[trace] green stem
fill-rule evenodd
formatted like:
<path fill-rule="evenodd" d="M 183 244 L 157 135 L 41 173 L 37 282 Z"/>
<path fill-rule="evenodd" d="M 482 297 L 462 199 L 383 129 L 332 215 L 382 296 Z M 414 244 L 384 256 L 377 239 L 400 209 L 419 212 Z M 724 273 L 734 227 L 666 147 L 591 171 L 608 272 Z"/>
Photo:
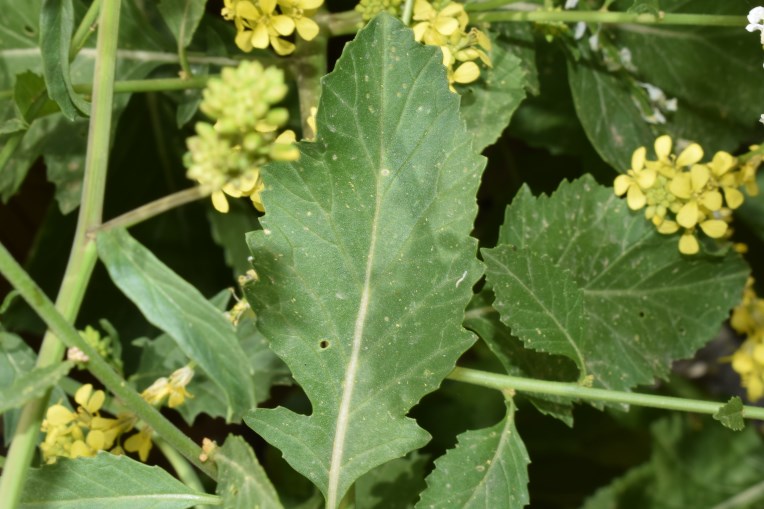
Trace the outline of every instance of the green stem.
<path fill-rule="evenodd" d="M 192 465 L 181 455 L 163 439 L 159 437 L 154 437 L 154 443 L 162 453 L 175 471 L 179 479 L 185 484 L 198 492 L 203 493 L 205 489 Z"/>
<path fill-rule="evenodd" d="M 199 76 L 188 79 L 171 78 L 133 80 L 117 81 L 114 85 L 114 93 L 134 93 L 151 92 L 174 91 L 192 89 L 200 89 L 205 87 L 209 79 L 218 75 L 207 75 L 205 76 Z M 92 86 L 87 84 L 74 84 L 73 87 L 76 92 L 81 93 L 90 93 L 92 90 Z"/>
<path fill-rule="evenodd" d="M 80 23 L 71 41 L 69 55 L 69 60 L 72 61 L 86 43 L 91 34 L 95 32 L 96 20 L 100 11 L 102 0 L 93 0 Z"/>
<path fill-rule="evenodd" d="M 624 404 L 714 415 L 725 404 L 723 403 L 619 391 L 585 387 L 575 383 L 553 382 L 505 375 L 457 367 L 448 377 L 449 379 L 473 384 L 504 391 L 511 390 L 552 395 L 585 400 Z M 743 417 L 751 419 L 764 419 L 764 407 L 743 406 Z"/>
<path fill-rule="evenodd" d="M 0 244 L 0 272 L 7 279 L 44 321 L 49 328 L 66 346 L 78 348 L 88 356 L 87 368 L 100 382 L 142 420 L 198 468 L 213 479 L 216 479 L 216 468 L 210 463 L 203 463 L 198 459 L 202 451 L 200 447 L 162 415 L 158 410 L 143 399 L 140 394 L 127 385 L 125 381 L 97 352 L 93 347 L 84 340 L 69 322 L 56 308 L 42 291 L 10 255 L 5 247 Z M 39 423 L 35 431 L 39 430 Z"/>
<path fill-rule="evenodd" d="M 185 189 L 148 203 L 130 211 L 100 225 L 89 232 L 91 236 L 99 232 L 108 230 L 119 227 L 127 228 L 141 222 L 167 211 L 177 207 L 200 199 L 209 196 L 210 192 L 205 192 L 200 186 Z"/>
<path fill-rule="evenodd" d="M 547 11 L 543 10 L 525 11 L 508 11 L 480 12 L 482 4 L 476 3 L 465 5 L 466 10 L 475 13 L 470 16 L 471 23 L 482 22 L 568 22 L 573 23 L 578 22 L 612 24 L 644 24 L 708 26 L 729 27 L 744 27 L 746 23 L 745 17 L 740 16 L 673 13 L 664 13 L 658 16 L 648 13 L 608 12 L 598 11 Z"/>
<path fill-rule="evenodd" d="M 411 19 L 412 17 L 414 0 L 406 0 L 403 7 L 402 16 L 402 21 L 406 26 L 410 25 Z"/>
<path fill-rule="evenodd" d="M 96 251 L 94 243 L 86 235 L 89 230 L 100 224 L 102 212 L 109 148 L 112 113 L 113 91 L 121 0 L 107 0 L 100 10 L 100 30 L 97 43 L 97 55 L 94 73 L 94 90 L 88 138 L 81 204 L 75 233 L 69 259 L 58 295 L 55 307 L 37 287 L 32 300 L 24 292 L 21 287 L 17 288 L 33 308 L 47 307 L 78 341 L 84 343 L 69 322 L 73 322 L 81 304 L 85 290 L 96 261 Z M 30 402 L 23 407 L 13 438 L 0 484 L 0 498 L 8 509 L 17 506 L 26 474 L 38 438 L 40 426 L 50 394 L 49 390 L 44 396 Z M 37 359 L 37 366 L 47 366 L 60 362 L 64 351 L 64 346 L 57 336 L 61 332 L 51 327 L 44 337 Z M 2 271 L 11 284 L 15 284 L 8 270 L 34 284 L 3 247 L 2 252 L 5 267 Z"/>

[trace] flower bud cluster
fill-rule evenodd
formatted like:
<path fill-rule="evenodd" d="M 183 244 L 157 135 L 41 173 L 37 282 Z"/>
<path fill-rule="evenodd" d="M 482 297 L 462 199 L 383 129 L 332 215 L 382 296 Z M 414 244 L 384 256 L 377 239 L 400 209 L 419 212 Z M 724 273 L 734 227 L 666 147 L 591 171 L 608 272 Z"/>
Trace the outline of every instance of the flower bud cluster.
<path fill-rule="evenodd" d="M 302 39 L 309 41 L 315 38 L 319 32 L 319 26 L 311 17 L 323 3 L 323 0 L 225 0 L 221 15 L 227 20 L 233 20 L 237 31 L 235 42 L 242 51 L 249 52 L 255 48 L 265 49 L 271 46 L 277 54 L 282 56 L 291 54 L 295 49 L 295 44 L 283 38 L 289 36 L 296 32 Z"/>
<path fill-rule="evenodd" d="M 749 277 L 744 293 L 742 302 L 734 309 L 730 322 L 732 328 L 745 337 L 744 341 L 737 351 L 731 356 L 731 367 L 741 376 L 741 384 L 747 391 L 748 400 L 756 401 L 764 397 L 764 299 L 758 298 L 753 288 L 754 279 Z"/>
<path fill-rule="evenodd" d="M 371 20 L 374 17 L 381 12 L 386 12 L 396 17 L 400 17 L 402 0 L 360 0 L 360 2 L 356 5 L 355 10 L 360 13 L 364 22 Z"/>
<path fill-rule="evenodd" d="M 454 83 L 466 84 L 476 81 L 480 74 L 480 69 L 474 61 L 479 60 L 490 69 L 492 62 L 487 53 L 492 49 L 490 39 L 481 31 L 475 28 L 467 31 L 469 18 L 462 4 L 448 0 L 434 0 L 432 4 L 427 0 L 415 0 L 413 18 L 417 22 L 413 27 L 415 39 L 427 45 L 439 46 L 443 54 L 443 64 L 446 68 L 450 89 L 455 93 Z"/>
<path fill-rule="evenodd" d="M 273 106 L 285 97 L 287 90 L 282 70 L 272 67 L 264 69 L 259 62 L 245 61 L 235 68 L 224 68 L 219 79 L 211 79 L 203 95 L 200 110 L 214 120 L 214 124 L 199 122 L 195 125 L 196 135 L 187 139 L 188 151 L 184 158 L 188 178 L 198 181 L 204 189 L 211 192 L 213 205 L 217 210 L 224 213 L 230 209 L 225 194 L 234 198 L 249 197 L 256 208 L 264 211 L 260 196 L 263 185 L 259 169 L 271 160 L 286 161 L 298 159 L 299 153 L 294 145 L 295 135 L 291 130 L 277 132 L 288 120 L 287 109 Z"/>
<path fill-rule="evenodd" d="M 669 235 L 683 230 L 678 246 L 681 253 L 691 255 L 699 252 L 699 245 L 696 235 L 699 229 L 709 237 L 717 239 L 730 236 L 731 232 L 728 227 L 732 212 L 744 202 L 744 194 L 738 189 L 743 185 L 751 197 L 759 193 L 754 174 L 761 158 L 742 163 L 727 152 L 717 152 L 709 162 L 701 163 L 704 154 L 699 144 L 690 144 L 677 157 L 672 152 L 673 139 L 665 135 L 656 139 L 654 147 L 657 160 L 651 161 L 646 159 L 646 147 L 640 147 L 632 154 L 631 169 L 614 180 L 614 193 L 619 196 L 626 195 L 628 207 L 634 210 L 645 209 L 645 217 L 652 222 L 660 233 Z"/>

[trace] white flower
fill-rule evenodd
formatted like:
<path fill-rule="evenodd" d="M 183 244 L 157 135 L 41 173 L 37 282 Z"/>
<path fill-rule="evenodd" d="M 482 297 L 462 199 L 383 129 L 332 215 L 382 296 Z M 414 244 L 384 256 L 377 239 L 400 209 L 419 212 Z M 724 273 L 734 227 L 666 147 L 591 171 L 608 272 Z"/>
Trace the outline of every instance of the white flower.
<path fill-rule="evenodd" d="M 564 6 L 564 9 L 572 9 L 576 7 L 578 3 L 579 0 L 566 0 L 566 2 Z M 750 21 L 750 17 L 749 15 L 749 19 Z"/>
<path fill-rule="evenodd" d="M 746 27 L 746 31 L 752 32 L 758 30 L 761 32 L 761 41 L 764 46 L 764 24 L 761 22 L 764 21 L 764 7 L 759 6 L 752 9 L 749 13 L 747 17 L 749 23 Z"/>
<path fill-rule="evenodd" d="M 576 40 L 580 40 L 584 35 L 587 27 L 585 22 L 579 22 L 575 24 L 574 33 L 574 39 Z"/>
<path fill-rule="evenodd" d="M 764 123 L 764 114 L 761 114 L 760 119 L 760 121 L 763 125 Z"/>

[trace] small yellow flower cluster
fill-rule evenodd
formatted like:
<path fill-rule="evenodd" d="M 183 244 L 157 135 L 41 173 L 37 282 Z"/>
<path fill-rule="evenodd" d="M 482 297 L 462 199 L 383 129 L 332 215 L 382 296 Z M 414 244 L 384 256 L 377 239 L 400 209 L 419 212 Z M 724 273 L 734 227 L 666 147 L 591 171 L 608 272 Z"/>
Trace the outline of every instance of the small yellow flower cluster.
<path fill-rule="evenodd" d="M 691 255 L 700 251 L 696 234 L 698 227 L 709 237 L 718 239 L 729 235 L 728 224 L 731 220 L 731 212 L 743 203 L 744 197 L 738 188 L 745 186 L 750 196 L 758 194 L 755 178 L 755 171 L 760 161 L 751 160 L 743 164 L 730 154 L 722 151 L 716 153 L 710 162 L 702 163 L 703 149 L 697 144 L 690 144 L 677 156 L 672 154 L 672 139 L 666 135 L 656 139 L 654 146 L 657 161 L 646 160 L 646 147 L 640 147 L 632 155 L 631 167 L 626 174 L 619 175 L 614 182 L 614 193 L 619 196 L 626 195 L 629 208 L 636 211 L 645 208 L 645 217 L 652 222 L 660 233 L 669 235 L 683 229 L 679 244 L 680 253 Z"/>
<path fill-rule="evenodd" d="M 356 5 L 355 10 L 361 14 L 363 21 L 368 21 L 381 12 L 386 12 L 396 17 L 400 17 L 402 0 L 360 0 L 359 4 Z"/>
<path fill-rule="evenodd" d="M 74 412 L 59 403 L 48 408 L 41 430 L 47 434 L 40 447 L 45 463 L 55 463 L 57 457 L 67 457 L 74 458 L 84 456 L 88 457 L 93 456 L 100 450 L 108 450 L 115 454 L 123 454 L 127 447 L 123 450 L 119 443 L 119 437 L 133 429 L 137 419 L 132 413 L 121 413 L 115 418 L 105 418 L 100 416 L 100 410 L 105 400 L 105 394 L 102 390 L 94 391 L 92 384 L 85 384 L 75 393 L 75 400 L 79 405 Z"/>
<path fill-rule="evenodd" d="M 54 463 L 58 457 L 92 457 L 99 451 L 108 451 L 114 454 L 137 453 L 142 461 L 146 461 L 152 446 L 152 429 L 145 425 L 136 433 L 129 437 L 120 445 L 122 437 L 134 429 L 138 422 L 138 417 L 130 412 L 119 412 L 116 418 L 101 417 L 100 411 L 105 401 L 105 393 L 101 390 L 93 391 L 92 384 L 85 384 L 75 394 L 75 401 L 78 405 L 76 411 L 72 411 L 62 404 L 55 404 L 49 407 L 40 430 L 47 434 L 40 446 L 44 461 L 49 464 Z M 150 404 L 161 405 L 165 397 L 169 397 L 168 406 L 173 409 L 183 403 L 186 398 L 193 397 L 185 388 L 193 377 L 194 371 L 187 366 L 174 371 L 169 378 L 161 377 L 140 395 Z"/>
<path fill-rule="evenodd" d="M 764 299 L 758 298 L 753 288 L 754 279 L 749 278 L 746 286 L 741 304 L 733 310 L 730 323 L 734 330 L 747 337 L 738 350 L 731 356 L 732 368 L 740 375 L 743 387 L 747 389 L 748 399 L 752 401 L 758 400 L 764 396 Z"/>
<path fill-rule="evenodd" d="M 447 72 L 450 89 L 455 93 L 454 83 L 466 84 L 476 81 L 480 74 L 480 69 L 474 61 L 480 59 L 489 69 L 492 64 L 487 52 L 491 51 L 491 41 L 483 32 L 475 28 L 467 31 L 469 20 L 468 16 L 462 4 L 448 0 L 434 0 L 434 4 L 426 0 L 416 0 L 414 5 L 413 18 L 417 23 L 413 27 L 415 39 L 427 45 L 439 46 L 443 54 L 443 65 L 447 68 Z"/>
<path fill-rule="evenodd" d="M 319 27 L 315 21 L 310 18 L 323 3 L 323 0 L 225 0 L 221 15 L 227 20 L 233 20 L 237 31 L 235 40 L 236 44 L 242 51 L 249 52 L 254 48 L 266 49 L 270 44 L 278 55 L 290 55 L 294 50 L 296 45 L 282 38 L 292 35 L 295 31 L 303 39 L 309 41 L 315 38 L 319 32 Z"/>
<path fill-rule="evenodd" d="M 258 62 L 245 61 L 235 68 L 224 68 L 219 79 L 211 79 L 204 93 L 204 98 L 200 108 L 205 114 L 215 120 L 214 124 L 199 121 L 195 127 L 197 135 L 187 139 L 188 151 L 184 158 L 188 177 L 199 182 L 205 190 L 211 191 L 213 206 L 220 212 L 228 212 L 229 205 L 225 195 L 236 198 L 248 196 L 258 210 L 265 211 L 259 196 L 264 186 L 260 174 L 260 167 L 272 160 L 287 161 L 298 159 L 299 152 L 295 146 L 295 133 L 289 129 L 278 134 L 278 129 L 288 121 L 287 108 L 271 107 L 282 100 L 287 92 L 282 70 L 272 67 L 264 69 Z"/>

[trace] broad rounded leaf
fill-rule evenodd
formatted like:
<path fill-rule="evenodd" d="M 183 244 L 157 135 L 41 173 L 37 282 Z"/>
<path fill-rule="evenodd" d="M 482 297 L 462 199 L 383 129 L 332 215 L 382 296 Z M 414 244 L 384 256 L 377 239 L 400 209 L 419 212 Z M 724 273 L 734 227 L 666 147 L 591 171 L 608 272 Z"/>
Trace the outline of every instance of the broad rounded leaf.
<path fill-rule="evenodd" d="M 334 508 L 353 482 L 370 469 L 424 445 L 430 437 L 405 414 L 426 394 L 434 390 L 455 365 L 457 357 L 473 343 L 473 335 L 461 328 L 461 311 L 471 298 L 471 286 L 480 276 L 480 266 L 475 257 L 476 241 L 468 236 L 476 210 L 475 196 L 484 160 L 471 150 L 471 141 L 459 116 L 459 98 L 449 92 L 439 50 L 416 43 L 410 30 L 385 13 L 368 24 L 346 48 L 333 73 L 325 78 L 317 118 L 317 141 L 300 144 L 300 161 L 265 168 L 263 231 L 248 236 L 259 281 L 247 286 L 247 297 L 258 317 L 258 327 L 271 341 L 273 350 L 284 360 L 312 403 L 312 415 L 299 415 L 284 408 L 254 411 L 244 420 L 271 443 L 281 449 L 287 461 L 319 487 L 327 499 L 327 507 Z"/>
<path fill-rule="evenodd" d="M 643 214 L 631 212 L 624 201 L 616 197 L 611 189 L 598 185 L 588 176 L 571 183 L 565 182 L 550 196 L 533 197 L 526 187 L 519 192 L 508 209 L 498 243 L 515 246 L 520 254 L 509 252 L 506 246 L 486 253 L 509 266 L 528 264 L 527 270 L 501 276 L 489 258 L 489 280 L 497 296 L 496 307 L 503 319 L 529 347 L 568 356 L 593 376 L 597 385 L 622 391 L 667 375 L 672 360 L 689 357 L 716 334 L 732 307 L 738 303 L 749 271 L 745 263 L 734 251 L 722 256 L 698 255 L 689 258 L 678 253 L 677 237 L 658 234 Z M 583 300 L 581 309 L 565 293 L 574 293 L 571 282 L 577 287 Z M 584 313 L 580 330 L 576 318 L 566 313 L 580 313 Z M 543 324 L 560 324 L 556 331 Z M 530 297 L 526 300 L 517 298 L 518 292 Z M 537 326 L 543 334 L 534 333 Z"/>

